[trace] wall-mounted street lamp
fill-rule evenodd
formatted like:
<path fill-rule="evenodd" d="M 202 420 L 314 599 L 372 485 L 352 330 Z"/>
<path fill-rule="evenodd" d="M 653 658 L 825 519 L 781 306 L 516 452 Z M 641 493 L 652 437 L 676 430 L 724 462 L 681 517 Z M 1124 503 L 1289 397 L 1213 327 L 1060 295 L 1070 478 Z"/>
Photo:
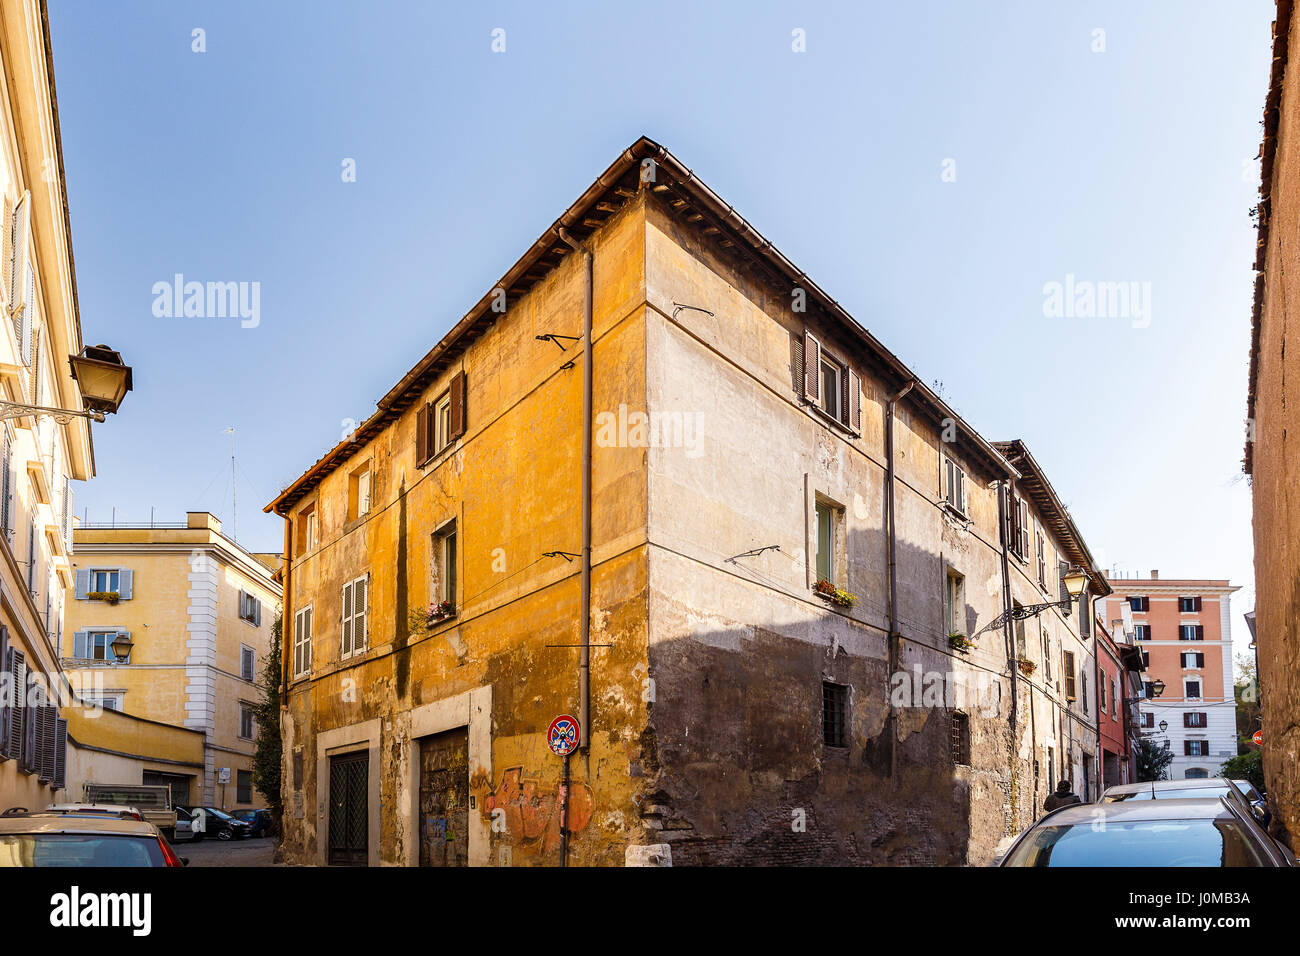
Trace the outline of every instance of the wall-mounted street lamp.
<path fill-rule="evenodd" d="M 96 422 L 104 422 L 106 414 L 115 413 L 128 391 L 132 390 L 132 370 L 122 362 L 120 354 L 104 345 L 86 347 L 79 355 L 68 357 L 72 373 L 82 394 L 84 410 L 74 410 L 18 403 L 0 400 L 0 420 L 30 416 L 49 416 L 60 424 L 66 424 L 74 418 L 86 418 Z"/>
<path fill-rule="evenodd" d="M 1056 601 L 1024 606 L 1015 606 L 999 614 L 977 632 L 974 638 L 985 632 L 1003 626 L 1008 622 L 1029 619 L 1055 607 L 1068 615 L 1073 604 L 1083 592 L 1088 580 L 1086 572 L 1082 568 L 1072 567 L 1062 577 L 1069 598 Z"/>
<path fill-rule="evenodd" d="M 115 656 L 118 661 L 124 661 L 128 658 L 133 647 L 133 643 L 128 635 L 124 633 L 119 633 L 111 643 L 110 646 Z"/>

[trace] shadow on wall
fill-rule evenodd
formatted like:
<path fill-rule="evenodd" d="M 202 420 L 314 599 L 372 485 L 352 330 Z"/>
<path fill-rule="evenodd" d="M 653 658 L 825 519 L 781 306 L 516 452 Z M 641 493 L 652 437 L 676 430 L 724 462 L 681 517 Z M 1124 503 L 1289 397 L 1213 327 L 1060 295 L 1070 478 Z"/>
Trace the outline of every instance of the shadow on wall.
<path fill-rule="evenodd" d="M 648 841 L 670 843 L 674 865 L 962 864 L 985 861 L 1009 824 L 1007 685 L 992 669 L 1007 666 L 1003 630 L 986 633 L 970 655 L 951 651 L 942 624 L 944 565 L 937 554 L 898 543 L 900 642 L 894 661 L 885 632 L 888 594 L 862 594 L 858 605 L 846 613 L 827 605 L 787 578 L 783 589 L 815 603 L 812 620 L 780 625 L 759 621 L 727 630 L 695 630 L 679 595 L 652 594 L 652 611 L 669 607 L 655 631 L 678 635 L 655 641 L 650 650 L 656 697 L 651 707 L 651 730 L 641 742 L 649 779 L 641 814 Z M 883 535 L 874 534 L 860 553 L 879 557 L 863 577 L 882 576 L 887 561 Z M 1000 598 L 989 599 L 982 621 L 967 611 L 972 632 L 1000 610 Z M 846 716 L 842 733 L 835 727 L 837 710 Z"/>

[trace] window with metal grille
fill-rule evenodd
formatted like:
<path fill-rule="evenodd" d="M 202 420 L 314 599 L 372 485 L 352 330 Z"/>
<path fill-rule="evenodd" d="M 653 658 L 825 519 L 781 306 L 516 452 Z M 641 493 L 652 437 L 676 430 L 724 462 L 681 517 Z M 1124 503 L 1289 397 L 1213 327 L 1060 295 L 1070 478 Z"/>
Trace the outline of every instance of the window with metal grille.
<path fill-rule="evenodd" d="M 848 698 L 848 686 L 823 681 L 823 742 L 827 747 L 847 748 Z"/>
<path fill-rule="evenodd" d="M 955 764 L 964 765 L 971 765 L 971 749 L 969 720 L 967 715 L 960 711 L 953 711 L 951 718 L 950 741 L 951 758 Z"/>

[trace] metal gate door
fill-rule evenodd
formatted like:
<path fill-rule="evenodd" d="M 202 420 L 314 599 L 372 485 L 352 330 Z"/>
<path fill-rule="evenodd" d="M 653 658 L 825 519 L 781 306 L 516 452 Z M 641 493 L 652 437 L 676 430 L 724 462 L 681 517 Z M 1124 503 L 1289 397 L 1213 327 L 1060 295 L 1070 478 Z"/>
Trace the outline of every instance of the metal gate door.
<path fill-rule="evenodd" d="M 420 739 L 420 866 L 468 866 L 469 781 L 468 776 L 468 728 L 460 728 Z"/>
<path fill-rule="evenodd" d="M 330 758 L 329 795 L 330 799 L 328 845 L 328 865 L 365 866 L 368 861 L 368 753 L 362 752 Z"/>

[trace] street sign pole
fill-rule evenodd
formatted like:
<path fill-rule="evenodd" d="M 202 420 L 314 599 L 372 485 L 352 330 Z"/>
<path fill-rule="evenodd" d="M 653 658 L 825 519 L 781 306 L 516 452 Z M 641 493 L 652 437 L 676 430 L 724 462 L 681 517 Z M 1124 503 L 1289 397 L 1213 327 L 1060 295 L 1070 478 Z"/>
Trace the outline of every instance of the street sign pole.
<path fill-rule="evenodd" d="M 567 867 L 568 842 L 567 807 L 570 784 L 570 756 L 579 746 L 581 739 L 581 729 L 578 721 L 572 716 L 566 714 L 555 717 L 547 730 L 547 742 L 549 749 L 563 760 L 562 780 L 557 797 L 560 827 L 562 867 Z"/>

